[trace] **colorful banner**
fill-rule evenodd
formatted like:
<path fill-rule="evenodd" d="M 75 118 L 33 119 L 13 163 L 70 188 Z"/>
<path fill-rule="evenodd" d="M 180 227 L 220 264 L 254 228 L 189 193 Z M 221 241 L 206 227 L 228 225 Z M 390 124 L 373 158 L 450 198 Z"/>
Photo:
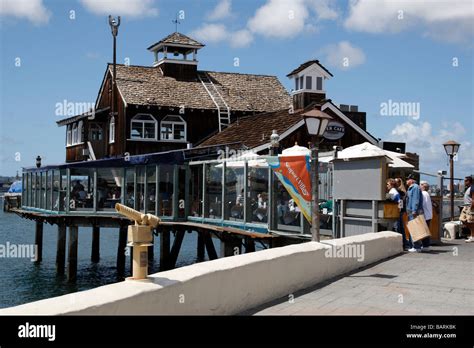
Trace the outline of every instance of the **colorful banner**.
<path fill-rule="evenodd" d="M 279 157 L 269 157 L 267 160 L 270 166 L 280 181 L 301 210 L 306 219 L 311 223 L 311 200 L 312 196 L 311 187 L 311 175 L 310 156 L 281 156 Z"/>

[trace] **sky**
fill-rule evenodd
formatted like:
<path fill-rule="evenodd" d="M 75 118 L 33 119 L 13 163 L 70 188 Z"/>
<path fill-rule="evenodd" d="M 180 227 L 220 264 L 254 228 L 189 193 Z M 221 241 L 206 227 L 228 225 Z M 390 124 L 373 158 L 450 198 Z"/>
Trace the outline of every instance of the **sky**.
<path fill-rule="evenodd" d="M 107 15 L 120 15 L 122 19 L 117 40 L 117 59 L 119 63 L 149 66 L 153 63 L 153 55 L 145 48 L 176 30 L 172 19 L 179 18 L 178 31 L 207 44 L 198 54 L 199 69 L 206 70 L 275 75 L 290 92 L 293 85 L 285 75 L 308 59 L 317 59 L 335 75 L 326 84 L 327 97 L 337 104 L 358 105 L 359 110 L 367 112 L 367 127 L 369 132 L 382 140 L 407 142 L 407 151 L 420 154 L 420 170 L 431 173 L 448 169 L 448 160 L 441 143 L 452 139 L 462 144 L 455 165 L 455 177 L 462 177 L 474 173 L 474 0 L 433 1 L 377 0 L 334 1 L 330 0 L 187 0 L 0 0 L 0 175 L 13 175 L 22 168 L 34 165 L 36 156 L 41 155 L 44 164 L 62 163 L 65 159 L 65 129 L 56 125 L 56 120 L 73 115 L 61 110 L 60 105 L 67 103 L 80 106 L 86 103 L 94 104 L 108 62 L 112 61 L 112 40 Z"/>

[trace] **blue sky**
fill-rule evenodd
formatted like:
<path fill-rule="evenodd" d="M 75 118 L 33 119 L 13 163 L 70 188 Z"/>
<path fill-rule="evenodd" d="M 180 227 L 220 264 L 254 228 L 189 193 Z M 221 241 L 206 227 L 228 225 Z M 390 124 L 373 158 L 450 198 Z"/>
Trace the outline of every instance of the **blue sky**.
<path fill-rule="evenodd" d="M 174 31 L 172 20 L 178 12 L 183 16 L 178 30 L 207 44 L 198 54 L 200 69 L 276 75 L 289 90 L 293 86 L 285 75 L 307 59 L 318 58 L 335 76 L 326 84 L 327 96 L 338 104 L 354 104 L 367 113 L 368 131 L 384 140 L 406 141 L 408 150 L 421 155 L 421 170 L 431 172 L 448 169 L 442 142 L 452 138 L 462 144 L 456 166 L 456 177 L 474 173 L 474 92 L 473 46 L 474 30 L 474 1 L 385 1 L 361 0 L 352 2 L 324 0 L 249 0 L 189 1 L 153 0 L 0 0 L 1 52 L 0 99 L 0 175 L 13 175 L 24 166 L 31 166 L 39 153 L 46 163 L 59 163 L 65 160 L 65 129 L 56 127 L 56 105 L 64 101 L 94 104 L 107 62 L 111 60 L 111 36 L 106 14 L 120 14 L 122 18 L 118 39 L 118 63 L 128 58 L 133 65 L 151 65 L 153 57 L 145 48 Z M 420 115 L 381 115 L 381 104 L 390 101 L 400 103 L 412 102 L 420 106 Z M 235 58 L 239 58 L 239 66 L 234 66 Z"/>

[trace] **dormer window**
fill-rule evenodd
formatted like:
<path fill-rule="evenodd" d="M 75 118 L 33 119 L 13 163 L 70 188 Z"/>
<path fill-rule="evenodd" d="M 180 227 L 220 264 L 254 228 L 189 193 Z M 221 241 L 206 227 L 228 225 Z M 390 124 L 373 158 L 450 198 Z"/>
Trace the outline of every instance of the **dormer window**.
<path fill-rule="evenodd" d="M 132 118 L 131 123 L 131 130 L 130 137 L 131 139 L 146 140 L 157 140 L 157 121 L 152 115 L 148 114 L 138 114 Z"/>
<path fill-rule="evenodd" d="M 317 77 L 316 80 L 316 89 L 320 91 L 323 90 L 323 86 L 322 88 L 323 82 L 323 78 L 321 77 Z"/>
<path fill-rule="evenodd" d="M 160 134 L 160 139 L 167 141 L 186 141 L 187 135 L 186 122 L 180 116 L 174 115 L 168 115 L 161 121 Z"/>

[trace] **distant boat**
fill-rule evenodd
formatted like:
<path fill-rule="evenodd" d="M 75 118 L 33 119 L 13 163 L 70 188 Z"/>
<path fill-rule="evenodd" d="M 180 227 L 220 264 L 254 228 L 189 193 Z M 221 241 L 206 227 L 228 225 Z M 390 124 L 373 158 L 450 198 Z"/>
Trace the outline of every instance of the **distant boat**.
<path fill-rule="evenodd" d="M 14 181 L 10 186 L 7 191 L 4 195 L 3 210 L 6 212 L 11 211 L 12 209 L 21 207 L 22 184 L 22 182 L 20 181 Z"/>

